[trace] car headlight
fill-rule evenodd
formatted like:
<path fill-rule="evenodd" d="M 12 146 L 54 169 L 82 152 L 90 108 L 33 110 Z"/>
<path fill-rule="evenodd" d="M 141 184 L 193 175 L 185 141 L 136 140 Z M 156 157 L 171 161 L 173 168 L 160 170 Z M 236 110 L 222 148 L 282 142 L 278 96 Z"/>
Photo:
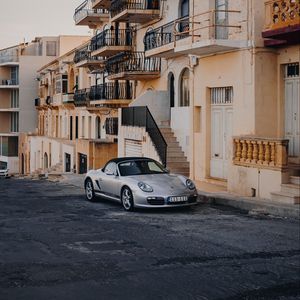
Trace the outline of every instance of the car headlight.
<path fill-rule="evenodd" d="M 189 179 L 186 180 L 186 185 L 190 190 L 194 190 L 195 188 L 195 184 Z"/>
<path fill-rule="evenodd" d="M 153 188 L 149 185 L 143 182 L 139 182 L 138 185 L 138 186 L 142 191 L 147 192 L 153 192 Z"/>

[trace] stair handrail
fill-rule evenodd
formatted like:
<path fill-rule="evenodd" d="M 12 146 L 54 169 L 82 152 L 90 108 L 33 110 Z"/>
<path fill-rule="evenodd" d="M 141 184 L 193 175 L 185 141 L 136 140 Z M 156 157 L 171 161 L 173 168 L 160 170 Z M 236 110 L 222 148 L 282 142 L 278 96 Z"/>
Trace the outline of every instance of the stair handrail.
<path fill-rule="evenodd" d="M 167 159 L 167 143 L 158 126 L 152 114 L 147 106 L 137 106 L 135 107 L 128 107 L 122 109 L 122 126 L 144 127 L 146 131 L 149 135 L 158 154 L 158 155 L 161 160 L 162 164 L 166 167 Z"/>

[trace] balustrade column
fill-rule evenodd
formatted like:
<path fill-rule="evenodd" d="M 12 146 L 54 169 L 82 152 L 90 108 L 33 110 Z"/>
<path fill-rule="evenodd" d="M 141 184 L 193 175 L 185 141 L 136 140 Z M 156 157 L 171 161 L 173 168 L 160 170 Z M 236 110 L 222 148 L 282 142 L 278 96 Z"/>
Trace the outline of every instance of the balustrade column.
<path fill-rule="evenodd" d="M 276 152 L 275 146 L 275 142 L 270 142 L 271 152 L 271 160 L 269 165 L 271 166 L 275 166 Z"/>
<path fill-rule="evenodd" d="M 241 161 L 244 161 L 242 162 L 246 161 L 247 157 L 247 145 L 245 140 L 243 140 L 241 141 L 242 145 L 242 156 Z"/>
<path fill-rule="evenodd" d="M 264 164 L 269 165 L 271 158 L 271 154 L 269 142 L 263 142 L 265 150 L 264 157 Z"/>
<path fill-rule="evenodd" d="M 235 159 L 236 161 L 240 161 L 241 159 L 241 143 L 239 139 L 235 139 L 236 148 L 235 155 Z"/>
<path fill-rule="evenodd" d="M 259 146 L 258 155 L 258 164 L 263 164 L 264 154 L 264 150 L 263 143 L 262 141 L 258 141 L 258 148 Z"/>
<path fill-rule="evenodd" d="M 248 140 L 246 141 L 247 145 L 247 158 L 246 162 L 249 162 L 249 164 L 252 160 L 253 156 L 253 151 L 252 153 L 253 149 L 252 144 L 250 140 Z"/>
<path fill-rule="evenodd" d="M 251 142 L 253 146 L 253 156 L 252 163 L 255 163 L 256 164 L 258 160 L 258 146 L 257 141 L 251 141 Z"/>

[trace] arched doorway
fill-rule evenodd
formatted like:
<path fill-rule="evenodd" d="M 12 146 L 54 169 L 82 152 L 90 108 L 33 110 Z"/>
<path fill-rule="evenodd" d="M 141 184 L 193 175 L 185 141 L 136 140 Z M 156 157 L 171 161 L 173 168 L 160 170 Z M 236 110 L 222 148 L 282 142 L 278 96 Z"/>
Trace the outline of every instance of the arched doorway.
<path fill-rule="evenodd" d="M 169 73 L 168 78 L 168 84 L 169 98 L 170 108 L 174 107 L 175 105 L 175 80 L 174 75 L 171 71 L 171 73 Z"/>
<path fill-rule="evenodd" d="M 45 151 L 44 156 L 44 170 L 47 170 L 49 165 L 48 162 L 48 155 Z"/>
<path fill-rule="evenodd" d="M 179 85 L 180 89 L 179 106 L 181 107 L 185 107 L 190 105 L 190 96 L 189 77 L 189 69 L 187 68 L 185 68 L 182 72 L 180 79 Z"/>
<path fill-rule="evenodd" d="M 96 139 L 100 139 L 101 137 L 101 120 L 99 116 L 97 116 L 95 120 L 95 137 Z"/>

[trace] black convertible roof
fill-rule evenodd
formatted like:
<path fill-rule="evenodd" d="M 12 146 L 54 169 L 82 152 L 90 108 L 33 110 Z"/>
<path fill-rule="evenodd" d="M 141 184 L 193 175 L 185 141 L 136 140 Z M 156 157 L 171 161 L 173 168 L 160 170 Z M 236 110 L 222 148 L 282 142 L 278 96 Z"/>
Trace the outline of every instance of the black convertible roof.
<path fill-rule="evenodd" d="M 136 160 L 153 160 L 153 159 L 145 157 L 121 157 L 119 158 L 112 159 L 106 163 L 108 164 L 109 162 L 113 162 L 117 163 L 129 161 Z"/>

